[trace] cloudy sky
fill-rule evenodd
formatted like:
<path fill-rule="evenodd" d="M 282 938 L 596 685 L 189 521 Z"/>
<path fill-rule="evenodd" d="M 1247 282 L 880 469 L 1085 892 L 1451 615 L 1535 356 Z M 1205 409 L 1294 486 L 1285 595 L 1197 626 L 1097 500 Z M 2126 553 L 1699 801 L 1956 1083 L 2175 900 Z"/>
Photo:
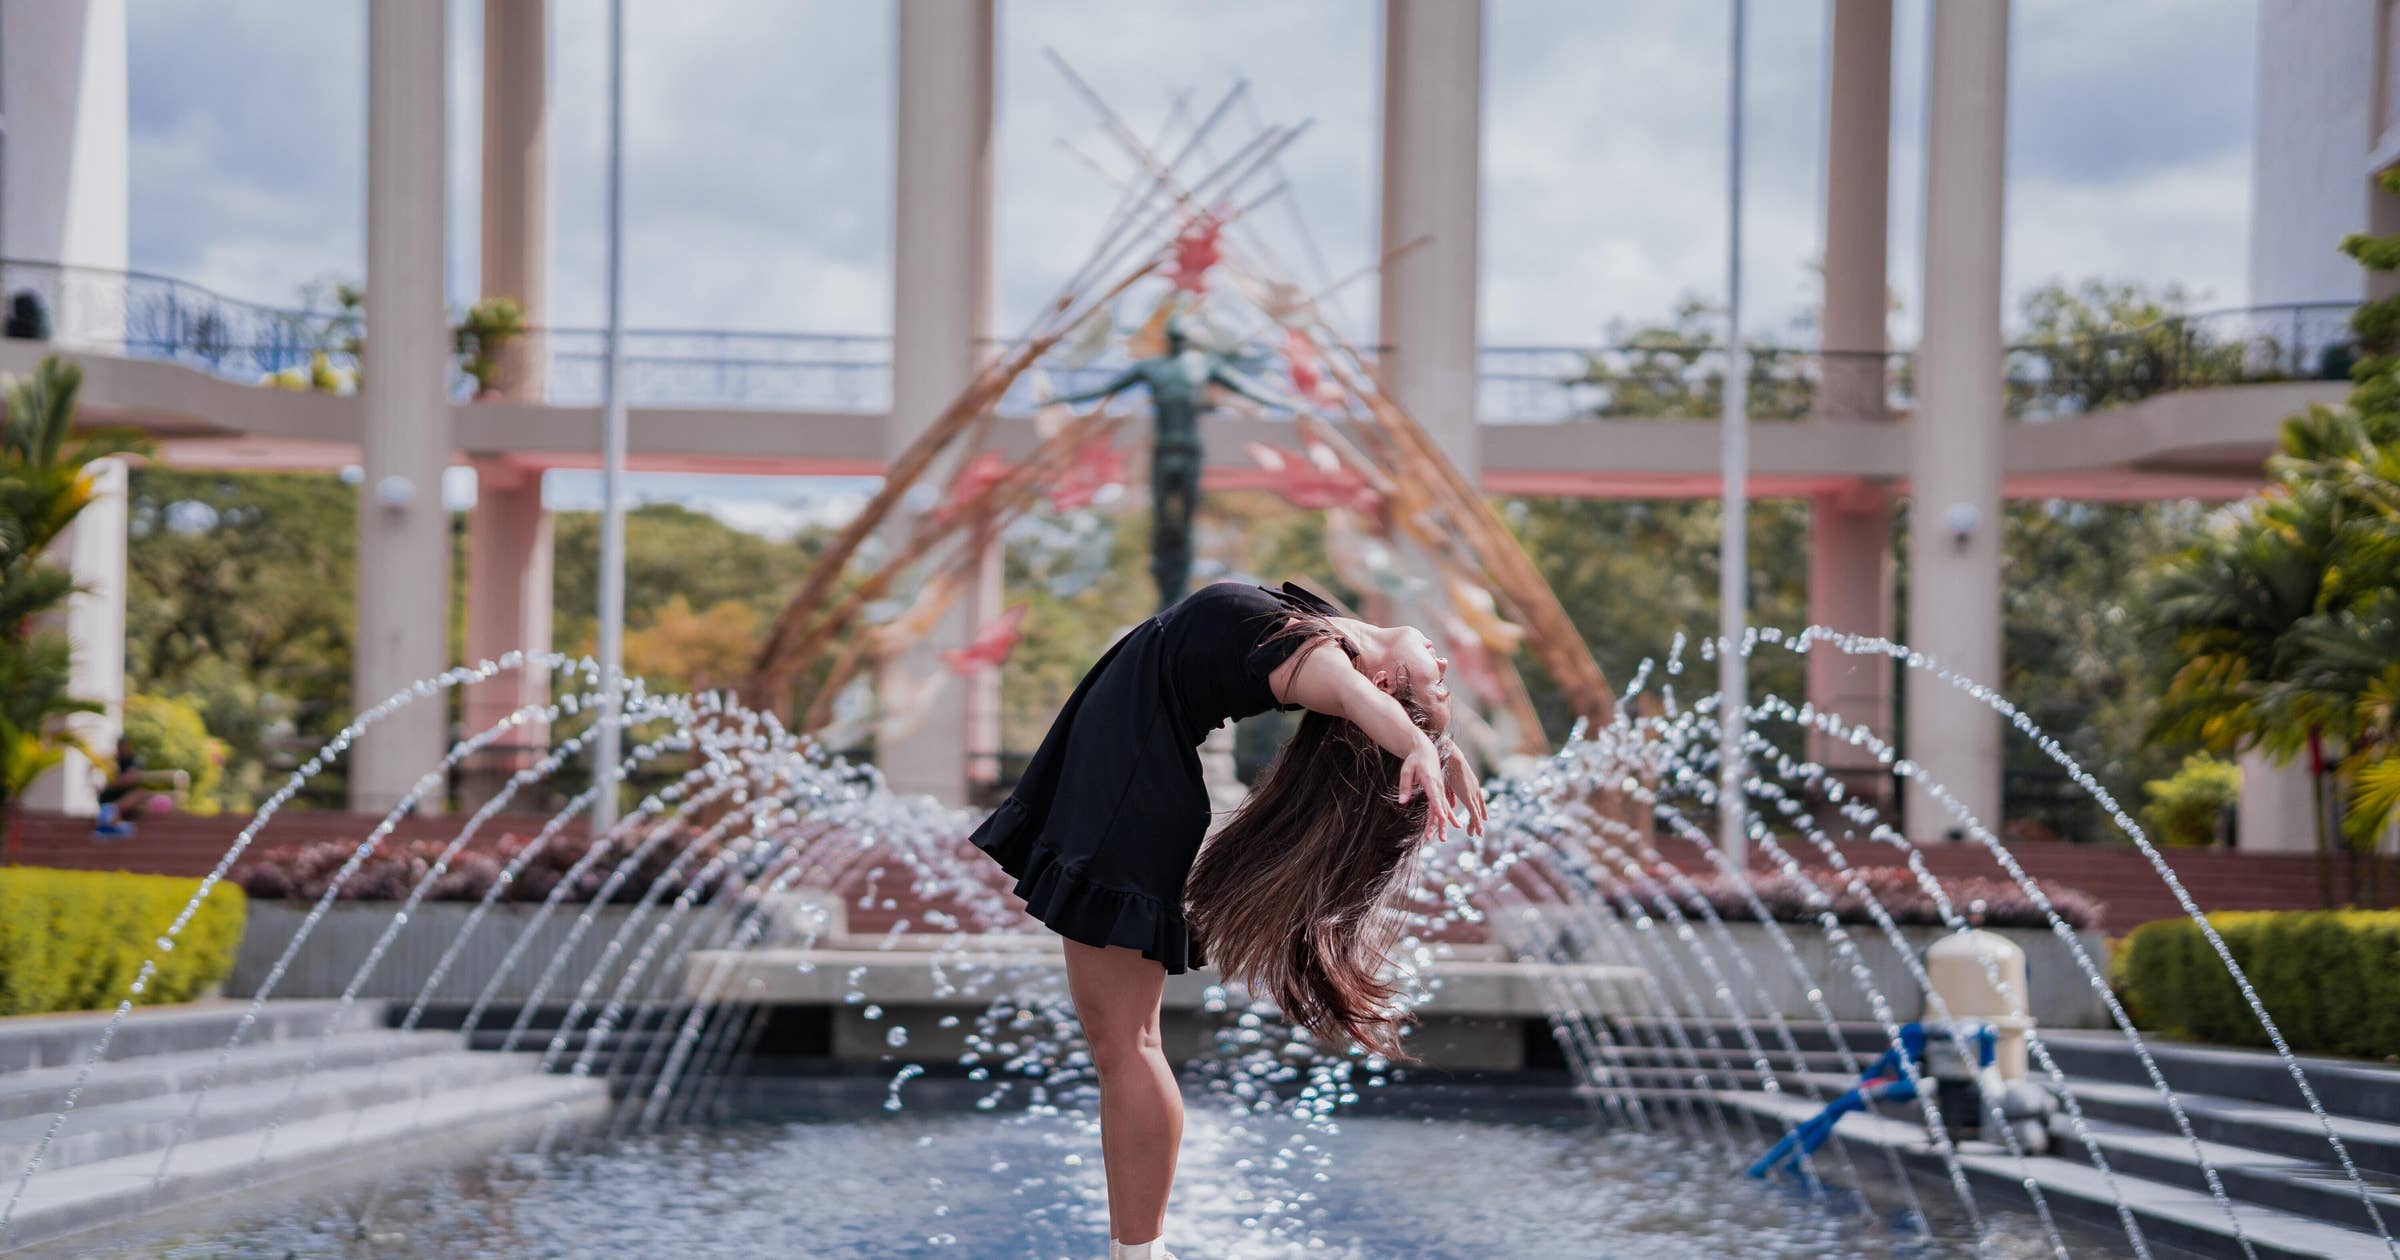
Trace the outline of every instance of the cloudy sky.
<path fill-rule="evenodd" d="M 890 328 L 892 0 L 628 0 L 628 322 L 648 326 L 884 333 Z M 1724 285 L 1726 5 L 1686 0 L 1487 0 L 1482 329 L 1487 344 L 1583 342 L 1667 313 L 1686 295 L 1717 299 Z M 1043 56 L 1054 48 L 1145 134 L 1182 102 L 1202 110 L 1243 77 L 1252 90 L 1224 133 L 1236 139 L 1269 122 L 1314 124 L 1283 161 L 1293 196 L 1258 222 L 1303 277 L 1363 267 L 1375 254 L 1379 2 L 1367 0 L 1003 0 L 999 50 L 995 327 L 1013 331 L 1088 248 L 1113 194 L 1082 157 L 1109 151 L 1096 119 Z M 2006 275 L 2012 294 L 2058 277 L 2178 283 L 2207 300 L 2238 304 L 2244 289 L 2256 0 L 2016 0 L 2011 38 Z M 363 270 L 365 0 L 131 0 L 132 265 L 278 304 Z M 1764 0 L 1751 6 L 1745 260 L 1754 328 L 1797 336 L 1813 302 L 1821 234 L 1829 5 L 1823 0 Z M 549 324 L 599 323 L 605 48 L 604 0 L 552 0 L 553 260 Z M 1919 269 L 1926 0 L 1897 0 L 1890 251 L 1898 339 L 1911 338 Z M 447 0 L 451 17 L 450 292 L 461 304 L 475 296 L 480 0 Z M 1371 332 L 1372 285 L 1357 286 L 1346 304 L 1356 336 Z"/>
<path fill-rule="evenodd" d="M 628 302 L 641 325 L 881 332 L 890 326 L 891 0 L 629 0 Z M 1723 286 L 1725 9 L 1689 0 L 1488 0 L 1483 329 L 1491 343 L 1583 341 Z M 1080 156 L 1107 150 L 1094 119 L 1042 57 L 1055 47 L 1140 129 L 1156 127 L 1180 96 L 1202 108 L 1242 76 L 1253 86 L 1228 135 L 1271 121 L 1315 123 L 1286 159 L 1296 215 L 1278 208 L 1263 219 L 1296 269 L 1312 271 L 1302 229 L 1335 274 L 1363 265 L 1374 253 L 1377 61 L 1375 0 L 1010 0 L 1002 6 L 996 247 L 998 326 L 1014 327 L 1088 245 L 1111 194 Z M 2013 291 L 2062 275 L 2174 281 L 2229 302 L 2241 298 L 2256 0 L 2018 0 L 2012 35 L 2007 274 Z M 260 301 L 290 301 L 308 284 L 362 270 L 364 0 L 132 0 L 133 263 Z M 1820 0 L 1754 4 L 1746 261 L 1764 327 L 1785 327 L 1811 306 L 1821 226 L 1828 6 Z M 604 36 L 602 0 L 553 0 L 554 322 L 597 322 Z M 1891 275 L 1905 307 L 1916 306 L 1925 2 L 1900 0 L 1897 30 Z M 452 292 L 473 290 L 480 4 L 449 0 L 452 17 Z M 1352 310 L 1371 311 L 1371 288 L 1360 286 Z"/>

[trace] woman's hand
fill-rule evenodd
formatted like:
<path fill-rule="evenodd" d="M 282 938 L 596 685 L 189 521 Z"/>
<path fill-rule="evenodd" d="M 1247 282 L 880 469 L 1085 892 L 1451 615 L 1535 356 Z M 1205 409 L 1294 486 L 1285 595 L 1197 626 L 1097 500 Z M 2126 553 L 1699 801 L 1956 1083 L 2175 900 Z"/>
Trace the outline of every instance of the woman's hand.
<path fill-rule="evenodd" d="M 1484 832 L 1487 810 L 1477 773 L 1464 752 L 1452 740 L 1450 756 L 1444 763 L 1444 783 L 1457 811 L 1464 814 L 1466 828 L 1472 836 L 1481 837 Z"/>
<path fill-rule="evenodd" d="M 1403 805 L 1421 793 L 1427 800 L 1430 813 L 1445 828 L 1460 825 L 1444 787 L 1440 756 L 1430 739 L 1421 734 L 1404 757 L 1398 776 L 1397 797 Z"/>

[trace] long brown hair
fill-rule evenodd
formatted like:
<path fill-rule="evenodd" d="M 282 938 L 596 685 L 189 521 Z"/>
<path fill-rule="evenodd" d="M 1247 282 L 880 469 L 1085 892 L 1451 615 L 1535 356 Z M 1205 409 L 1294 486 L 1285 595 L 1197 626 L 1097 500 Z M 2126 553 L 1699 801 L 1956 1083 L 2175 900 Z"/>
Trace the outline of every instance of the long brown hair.
<path fill-rule="evenodd" d="M 1245 802 L 1225 825 L 1206 841 L 1185 883 L 1186 923 L 1219 973 L 1270 999 L 1289 1020 L 1337 1047 L 1352 1040 L 1398 1064 L 1416 1062 L 1400 1048 L 1401 1028 L 1414 1020 L 1390 1009 L 1402 991 L 1380 975 L 1404 924 L 1391 904 L 1415 879 L 1420 842 L 1427 838 L 1432 805 L 1422 790 L 1404 805 L 1397 800 L 1400 762 L 1345 718 L 1310 711 Z M 1295 610 L 1294 619 L 1275 634 L 1303 636 L 1296 657 L 1338 640 L 1340 632 L 1321 616 Z M 1433 735 L 1428 715 L 1407 686 L 1395 695 L 1416 725 Z"/>

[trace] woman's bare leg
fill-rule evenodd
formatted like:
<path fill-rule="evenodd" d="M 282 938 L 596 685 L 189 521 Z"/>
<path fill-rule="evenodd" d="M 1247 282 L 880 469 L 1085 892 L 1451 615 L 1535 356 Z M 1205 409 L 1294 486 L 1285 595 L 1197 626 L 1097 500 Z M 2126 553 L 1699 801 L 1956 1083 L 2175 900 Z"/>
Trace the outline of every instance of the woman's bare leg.
<path fill-rule="evenodd" d="M 1142 1243 L 1160 1237 L 1182 1137 L 1183 1107 L 1173 1070 L 1163 1051 L 1159 1013 L 1166 969 L 1134 948 L 1096 947 L 1068 939 L 1064 944 L 1070 994 L 1088 1042 L 1101 1087 L 1100 1109 L 1111 1238 L 1124 1243 Z"/>

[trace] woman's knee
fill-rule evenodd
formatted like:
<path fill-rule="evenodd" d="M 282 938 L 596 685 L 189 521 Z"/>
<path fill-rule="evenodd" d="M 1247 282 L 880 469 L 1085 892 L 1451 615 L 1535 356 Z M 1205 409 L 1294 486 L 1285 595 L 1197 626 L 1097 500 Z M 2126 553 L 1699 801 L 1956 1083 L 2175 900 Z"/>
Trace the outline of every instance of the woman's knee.
<path fill-rule="evenodd" d="M 1122 1071 L 1145 1067 L 1144 1059 L 1163 1055 L 1163 1041 L 1154 1021 L 1143 1021 L 1122 1027 L 1094 1028 L 1087 1024 L 1086 1035 L 1095 1070 L 1104 1077 Z"/>

